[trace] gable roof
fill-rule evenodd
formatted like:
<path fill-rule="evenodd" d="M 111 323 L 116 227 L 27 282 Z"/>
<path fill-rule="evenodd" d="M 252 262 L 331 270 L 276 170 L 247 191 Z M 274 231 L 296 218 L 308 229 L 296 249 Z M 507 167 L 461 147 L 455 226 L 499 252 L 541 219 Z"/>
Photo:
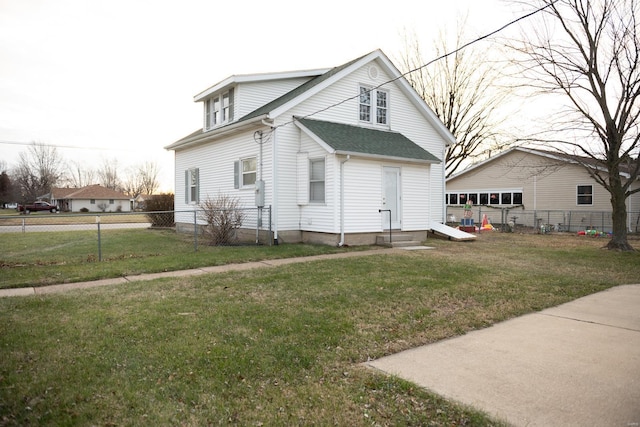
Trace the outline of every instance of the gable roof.
<path fill-rule="evenodd" d="M 125 194 L 102 186 L 97 184 L 79 188 L 52 188 L 51 193 L 51 198 L 59 200 L 64 199 L 104 199 L 125 200 L 129 200 L 132 198 Z"/>
<path fill-rule="evenodd" d="M 231 131 L 240 127 L 264 120 L 272 120 L 340 79 L 372 61 L 377 60 L 379 65 L 393 78 L 387 83 L 395 82 L 407 98 L 412 102 L 448 145 L 455 144 L 455 138 L 442 122 L 428 106 L 381 50 L 378 49 L 344 64 L 333 68 L 247 114 L 235 121 L 226 125 L 205 132 L 201 129 L 165 147 L 170 150 L 206 141 L 209 137 L 213 137 Z"/>
<path fill-rule="evenodd" d="M 227 89 L 239 83 L 245 83 L 271 81 L 298 78 L 311 78 L 316 77 L 325 73 L 330 69 L 324 69 L 305 70 L 282 72 L 235 75 L 233 75 L 227 78 L 194 96 L 194 101 L 197 102 L 205 100 L 210 95 Z"/>
<path fill-rule="evenodd" d="M 366 157 L 392 159 L 424 163 L 441 163 L 439 159 L 409 139 L 401 133 L 331 122 L 299 118 L 294 123 L 329 152 L 346 155 L 357 155 Z"/>
<path fill-rule="evenodd" d="M 537 156 L 544 157 L 557 162 L 564 162 L 578 166 L 591 168 L 603 172 L 607 172 L 600 162 L 589 157 L 579 156 L 557 151 L 551 151 L 536 149 L 521 147 L 515 147 L 501 152 L 496 155 L 485 160 L 474 164 L 462 171 L 447 178 L 447 181 L 454 179 L 485 165 L 515 151 L 532 154 Z M 621 165 L 621 171 L 620 175 L 626 178 L 630 177 L 629 170 L 623 165 Z"/>

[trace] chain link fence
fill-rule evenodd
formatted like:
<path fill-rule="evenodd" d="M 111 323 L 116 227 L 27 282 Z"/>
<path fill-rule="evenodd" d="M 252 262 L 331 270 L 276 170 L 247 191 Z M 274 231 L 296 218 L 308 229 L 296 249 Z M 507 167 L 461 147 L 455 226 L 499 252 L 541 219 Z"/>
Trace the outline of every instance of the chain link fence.
<path fill-rule="evenodd" d="M 24 241 L 21 247 L 29 246 L 29 251 L 33 253 L 40 251 L 44 254 L 53 252 L 57 242 L 68 241 L 73 244 L 74 235 L 78 237 L 77 242 L 94 241 L 98 261 L 109 255 L 105 253 L 104 241 L 109 232 L 119 231 L 121 234 L 135 231 L 139 233 L 152 233 L 158 230 L 166 230 L 180 235 L 179 244 L 189 245 L 195 253 L 201 245 L 273 245 L 271 226 L 271 207 L 263 208 L 247 208 L 214 212 L 198 209 L 186 211 L 164 211 L 121 213 L 90 213 L 68 214 L 41 212 L 26 214 L 15 212 L 0 211 L 0 259 L 14 248 L 18 240 Z M 127 238 L 119 238 L 117 251 L 120 255 L 132 252 L 127 250 Z M 234 218 L 233 223 L 207 221 L 207 218 Z M 226 226 L 224 239 L 220 240 L 218 231 Z"/>
<path fill-rule="evenodd" d="M 607 233 L 612 231 L 612 211 L 554 210 L 527 210 L 517 207 L 498 208 L 481 205 L 477 205 L 472 208 L 474 221 L 477 226 L 481 225 L 485 214 L 488 220 L 494 227 L 504 231 L 541 232 L 576 232 L 586 230 L 596 230 Z M 464 208 L 456 206 L 447 206 L 447 223 L 455 226 L 464 215 Z M 628 223 L 629 231 L 633 233 L 640 233 L 640 212 L 628 212 Z"/>

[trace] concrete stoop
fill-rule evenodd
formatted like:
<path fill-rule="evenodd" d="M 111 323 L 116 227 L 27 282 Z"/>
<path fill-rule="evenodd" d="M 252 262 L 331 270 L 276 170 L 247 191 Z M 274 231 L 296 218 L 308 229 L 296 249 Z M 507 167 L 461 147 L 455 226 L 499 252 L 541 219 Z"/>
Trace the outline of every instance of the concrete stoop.
<path fill-rule="evenodd" d="M 388 234 L 380 235 L 376 236 L 376 245 L 378 246 L 391 247 L 396 248 L 418 246 L 422 245 L 421 241 L 414 240 L 414 236 L 410 234 L 394 234 L 390 235 Z"/>

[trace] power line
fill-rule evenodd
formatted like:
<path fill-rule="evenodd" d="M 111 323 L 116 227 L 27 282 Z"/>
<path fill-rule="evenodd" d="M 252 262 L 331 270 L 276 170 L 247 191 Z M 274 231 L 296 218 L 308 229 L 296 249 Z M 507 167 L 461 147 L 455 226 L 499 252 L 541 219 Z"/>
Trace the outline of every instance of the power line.
<path fill-rule="evenodd" d="M 118 151 L 136 151 L 134 150 L 125 148 L 109 147 L 94 147 L 67 145 L 58 145 L 49 143 L 33 142 L 26 142 L 14 141 L 0 140 L 0 144 L 25 146 L 38 145 L 54 148 L 77 149 L 103 151 L 117 150 Z"/>
<path fill-rule="evenodd" d="M 435 58 L 420 66 L 401 74 L 393 79 L 386 81 L 368 90 L 370 92 L 390 83 L 392 83 L 412 73 L 420 70 L 438 61 L 446 58 L 472 45 L 501 32 L 507 28 L 544 10 L 552 6 L 560 0 L 554 0 L 549 3 L 531 12 L 521 16 L 503 25 L 497 29 L 474 39 L 459 47 L 436 58 Z M 302 118 L 307 118 L 336 107 L 361 96 L 357 94 L 309 114 L 301 117 Z M 298 119 L 293 119 L 274 127 L 275 128 L 285 126 L 293 123 Z"/>

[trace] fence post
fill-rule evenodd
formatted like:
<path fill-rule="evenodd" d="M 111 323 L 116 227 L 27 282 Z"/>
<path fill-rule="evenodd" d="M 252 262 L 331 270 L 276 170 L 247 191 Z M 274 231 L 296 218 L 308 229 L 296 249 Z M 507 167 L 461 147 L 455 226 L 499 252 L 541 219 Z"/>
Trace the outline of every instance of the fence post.
<path fill-rule="evenodd" d="M 262 210 L 262 208 L 260 207 L 256 207 L 257 211 L 256 230 L 256 245 L 259 245 L 259 232 L 261 224 Z"/>
<path fill-rule="evenodd" d="M 25 218 L 22 218 L 22 233 L 25 233 L 26 232 L 25 221 L 26 221 Z"/>
<path fill-rule="evenodd" d="M 193 213 L 194 219 L 194 252 L 196 252 L 198 251 L 197 224 L 197 210 L 194 209 Z"/>
<path fill-rule="evenodd" d="M 97 227 L 98 235 L 98 261 L 102 262 L 101 242 L 101 220 L 99 215 L 97 215 L 96 218 Z"/>

